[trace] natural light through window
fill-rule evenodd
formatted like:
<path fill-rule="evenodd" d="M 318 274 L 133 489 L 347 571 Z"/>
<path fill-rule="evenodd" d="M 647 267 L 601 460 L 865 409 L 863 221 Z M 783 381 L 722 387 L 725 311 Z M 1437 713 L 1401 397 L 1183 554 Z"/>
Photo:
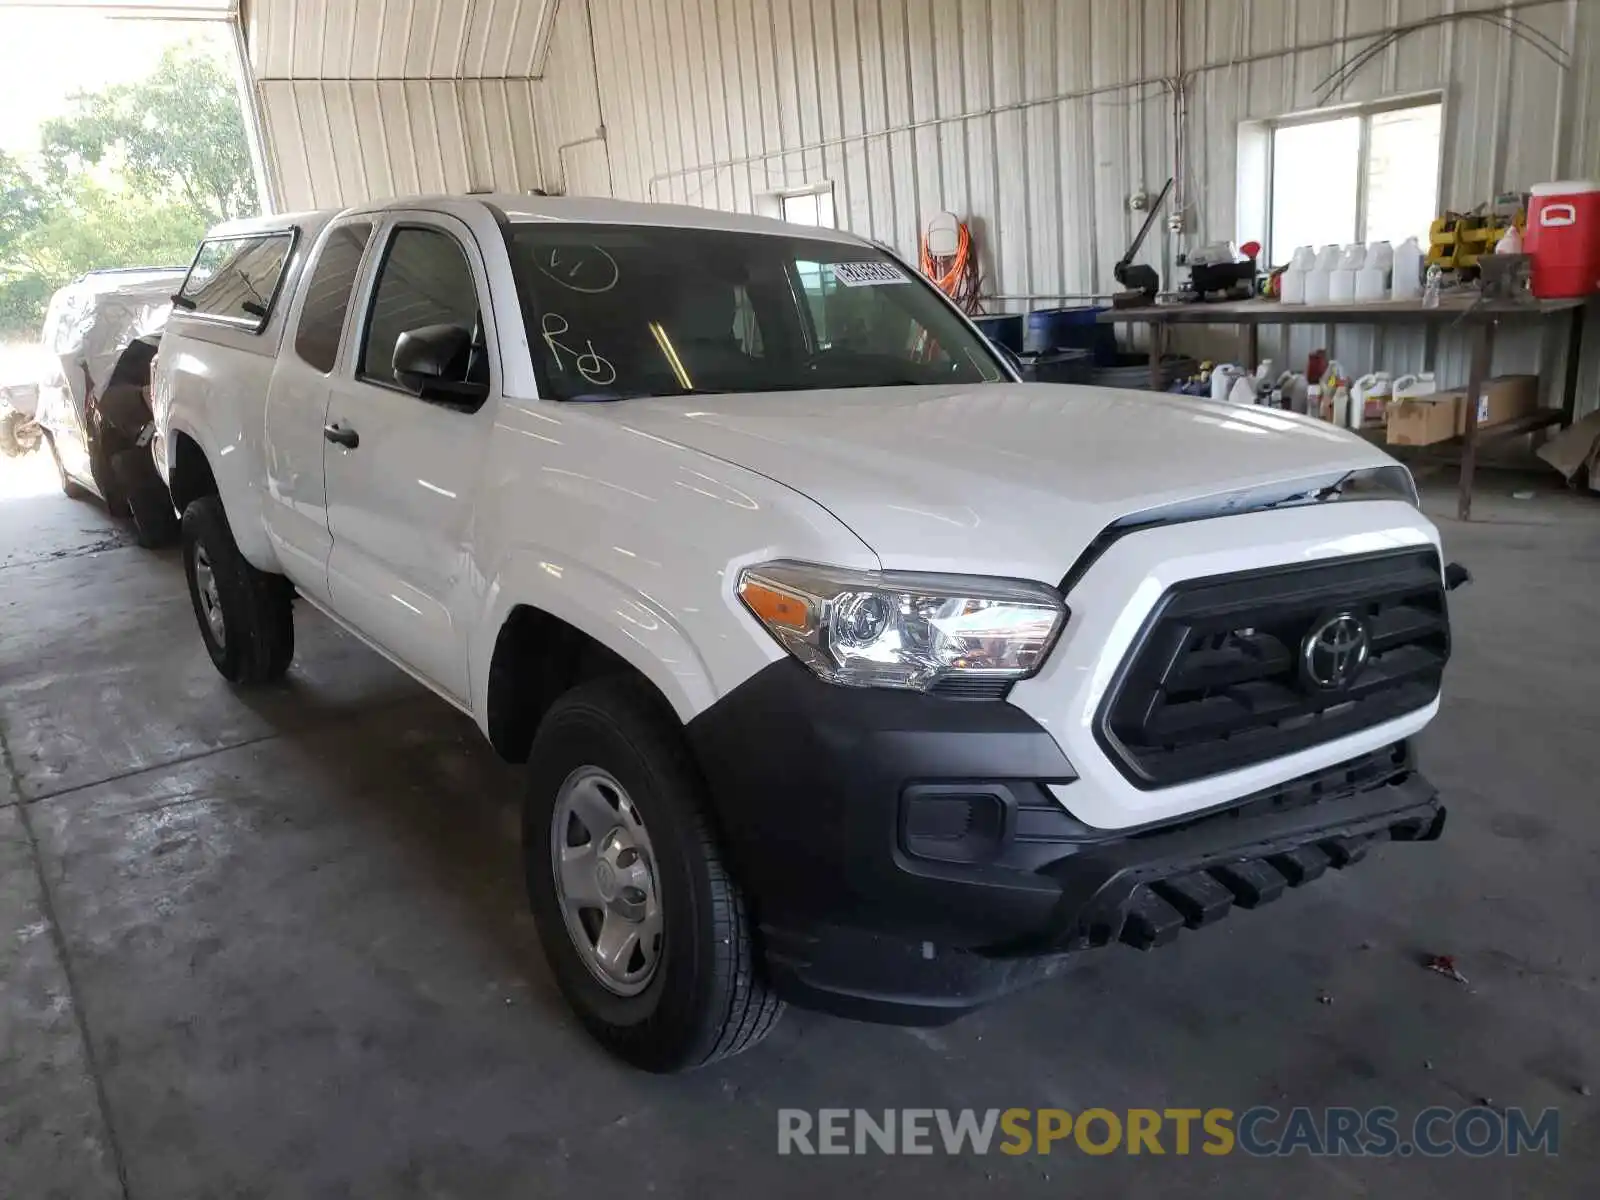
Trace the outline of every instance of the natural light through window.
<path fill-rule="evenodd" d="M 1411 236 L 1423 239 L 1437 211 L 1443 104 L 1431 100 L 1422 103 L 1340 112 L 1325 117 L 1295 118 L 1271 126 L 1269 255 L 1273 262 L 1286 262 L 1297 245 L 1381 241 L 1398 243 Z"/>
<path fill-rule="evenodd" d="M 780 196 L 780 219 L 791 223 L 831 228 L 835 226 L 835 219 L 832 184 L 820 188 L 799 193 Z"/>

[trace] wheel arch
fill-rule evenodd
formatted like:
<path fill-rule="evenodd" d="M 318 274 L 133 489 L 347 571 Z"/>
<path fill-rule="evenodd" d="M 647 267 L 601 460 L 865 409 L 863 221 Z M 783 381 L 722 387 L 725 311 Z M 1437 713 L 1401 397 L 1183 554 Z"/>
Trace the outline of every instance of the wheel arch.
<path fill-rule="evenodd" d="M 567 585 L 559 589 L 541 587 L 515 570 L 494 585 L 489 619 L 483 623 L 470 660 L 478 725 L 506 761 L 523 761 L 542 717 L 556 697 L 576 683 L 613 673 L 630 672 L 644 679 L 683 725 L 714 701 L 717 692 L 704 661 L 683 629 L 642 595 L 578 565 L 541 562 L 532 567 L 545 579 Z"/>
<path fill-rule="evenodd" d="M 264 572 L 281 575 L 282 570 L 260 514 L 258 487 L 247 473 L 246 455 L 231 453 L 239 447 L 231 444 L 219 452 L 204 430 L 186 421 L 172 421 L 168 424 L 164 437 L 165 474 L 175 507 L 180 516 L 190 503 L 204 496 L 215 495 L 221 500 L 232 534 L 241 553 L 251 565 Z"/>

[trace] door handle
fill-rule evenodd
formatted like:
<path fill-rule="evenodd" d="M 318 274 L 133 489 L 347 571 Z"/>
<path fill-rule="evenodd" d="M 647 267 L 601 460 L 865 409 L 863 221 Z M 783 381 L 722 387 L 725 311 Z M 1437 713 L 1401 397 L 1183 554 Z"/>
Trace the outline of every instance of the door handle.
<path fill-rule="evenodd" d="M 356 431 L 341 424 L 336 423 L 324 425 L 323 435 L 326 441 L 336 444 L 348 449 L 355 449 L 359 444 L 359 437 Z"/>

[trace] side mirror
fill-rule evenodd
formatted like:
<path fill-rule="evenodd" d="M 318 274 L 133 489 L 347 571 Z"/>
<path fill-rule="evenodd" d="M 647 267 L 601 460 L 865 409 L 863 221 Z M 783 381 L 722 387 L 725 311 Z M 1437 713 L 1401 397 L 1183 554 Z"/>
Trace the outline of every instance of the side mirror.
<path fill-rule="evenodd" d="M 1030 380 L 1030 369 L 1021 359 L 1019 355 L 1007 345 L 993 339 L 988 339 L 991 347 L 1000 357 L 1004 359 L 1023 381 Z"/>
<path fill-rule="evenodd" d="M 461 405 L 476 405 L 488 396 L 489 388 L 486 383 L 468 381 L 466 377 L 473 346 L 473 332 L 459 325 L 439 324 L 421 327 L 402 333 L 397 340 L 392 359 L 395 380 L 401 387 L 425 400 Z"/>

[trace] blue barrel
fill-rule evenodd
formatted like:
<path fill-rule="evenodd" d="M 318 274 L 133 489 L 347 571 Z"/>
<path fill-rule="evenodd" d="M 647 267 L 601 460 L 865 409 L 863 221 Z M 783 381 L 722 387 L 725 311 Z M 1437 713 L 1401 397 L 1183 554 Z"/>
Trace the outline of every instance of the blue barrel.
<path fill-rule="evenodd" d="M 1111 325 L 1099 323 L 1098 316 L 1106 309 L 1093 306 L 1076 306 L 1039 310 L 1028 314 L 1024 349 L 1031 351 L 1042 352 L 1060 349 L 1079 349 L 1091 351 L 1097 365 L 1108 366 L 1114 361 L 1116 353 L 1114 330 Z"/>
<path fill-rule="evenodd" d="M 976 315 L 972 319 L 977 327 L 990 341 L 1009 349 L 1014 353 L 1021 353 L 1024 347 L 1024 320 L 1021 314 Z"/>

